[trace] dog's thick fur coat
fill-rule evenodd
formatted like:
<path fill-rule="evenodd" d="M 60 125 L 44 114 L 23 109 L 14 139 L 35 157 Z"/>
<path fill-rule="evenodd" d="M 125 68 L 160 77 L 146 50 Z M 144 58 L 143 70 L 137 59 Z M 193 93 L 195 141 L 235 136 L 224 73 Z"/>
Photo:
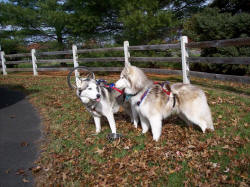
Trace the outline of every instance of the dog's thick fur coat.
<path fill-rule="evenodd" d="M 91 114 L 93 116 L 96 128 L 96 133 L 99 133 L 101 130 L 101 117 L 104 116 L 106 117 L 109 123 L 112 133 L 116 133 L 116 126 L 114 118 L 114 113 L 118 113 L 120 106 L 123 106 L 124 109 L 130 116 L 131 112 L 130 113 L 131 109 L 129 102 L 124 102 L 124 98 L 123 95 L 115 90 L 104 87 L 102 84 L 98 84 L 95 78 L 93 73 L 92 76 L 87 78 L 77 78 L 76 82 L 77 88 L 76 94 L 80 99 L 86 108 Z"/>
<path fill-rule="evenodd" d="M 191 123 L 195 124 L 199 126 L 204 133 L 206 129 L 214 130 L 210 109 L 207 103 L 207 100 L 205 94 L 201 89 L 196 86 L 190 84 L 186 84 L 178 83 L 171 86 L 161 86 L 157 84 L 154 84 L 152 80 L 149 80 L 142 70 L 138 68 L 127 63 L 125 67 L 121 73 L 120 80 L 117 81 L 115 85 L 119 88 L 125 90 L 125 93 L 131 96 L 130 100 L 133 114 L 134 122 L 134 126 L 137 127 L 138 121 L 138 116 L 139 116 L 143 132 L 146 133 L 151 127 L 154 141 L 158 141 L 160 137 L 162 129 L 162 120 L 167 117 L 174 113 L 178 114 L 180 118 L 189 124 Z M 171 93 L 169 95 L 165 93 L 163 89 L 167 90 Z M 144 99 L 142 101 L 142 95 L 147 93 Z M 138 106 L 138 100 L 140 103 Z"/>

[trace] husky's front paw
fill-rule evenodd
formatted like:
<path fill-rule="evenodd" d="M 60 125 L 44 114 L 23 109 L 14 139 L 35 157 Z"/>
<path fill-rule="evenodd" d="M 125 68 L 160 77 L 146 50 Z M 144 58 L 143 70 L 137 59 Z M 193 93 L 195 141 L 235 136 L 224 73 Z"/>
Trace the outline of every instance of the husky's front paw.
<path fill-rule="evenodd" d="M 157 143 L 160 138 L 160 135 L 159 137 L 153 137 L 154 142 L 155 140 Z"/>
<path fill-rule="evenodd" d="M 132 122 L 134 127 L 137 128 L 138 126 L 138 121 L 134 119 L 133 122 Z"/>
<path fill-rule="evenodd" d="M 137 123 L 133 123 L 133 125 L 136 129 L 138 126 L 138 124 Z"/>
<path fill-rule="evenodd" d="M 96 133 L 94 134 L 99 134 L 101 131 L 101 129 L 96 129 Z"/>
<path fill-rule="evenodd" d="M 144 127 L 142 131 L 143 134 L 147 133 L 149 129 L 148 127 Z"/>

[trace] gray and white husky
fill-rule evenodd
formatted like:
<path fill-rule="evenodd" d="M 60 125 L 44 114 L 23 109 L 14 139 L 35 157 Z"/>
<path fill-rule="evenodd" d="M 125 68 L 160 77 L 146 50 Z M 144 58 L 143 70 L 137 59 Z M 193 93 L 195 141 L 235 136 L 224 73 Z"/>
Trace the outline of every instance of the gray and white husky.
<path fill-rule="evenodd" d="M 186 123 L 190 124 L 192 123 L 199 126 L 204 133 L 206 129 L 214 130 L 211 113 L 207 101 L 205 94 L 201 89 L 193 85 L 189 84 L 176 83 L 171 86 L 165 84 L 165 85 L 154 84 L 153 80 L 149 80 L 142 70 L 132 65 L 128 62 L 129 63 L 125 63 L 125 67 L 121 73 L 120 78 L 115 84 L 117 88 L 124 89 L 125 92 L 130 101 L 132 109 L 134 120 L 134 126 L 137 127 L 138 121 L 138 116 L 139 116 L 142 128 L 142 133 L 146 133 L 151 126 L 153 136 L 153 140 L 158 141 L 161 135 L 162 127 L 162 120 L 167 117 L 174 113 L 178 114 L 180 118 L 184 120 Z"/>
<path fill-rule="evenodd" d="M 118 112 L 121 105 L 122 105 L 125 111 L 131 116 L 131 112 L 130 103 L 126 102 L 124 102 L 124 96 L 122 91 L 113 87 L 108 86 L 101 81 L 99 83 L 95 78 L 94 73 L 91 74 L 91 75 L 86 78 L 76 78 L 76 93 L 86 108 L 91 114 L 93 116 L 96 128 L 96 133 L 99 133 L 101 130 L 101 117 L 104 116 L 106 117 L 109 123 L 112 133 L 116 133 L 116 126 L 114 118 L 114 113 Z"/>

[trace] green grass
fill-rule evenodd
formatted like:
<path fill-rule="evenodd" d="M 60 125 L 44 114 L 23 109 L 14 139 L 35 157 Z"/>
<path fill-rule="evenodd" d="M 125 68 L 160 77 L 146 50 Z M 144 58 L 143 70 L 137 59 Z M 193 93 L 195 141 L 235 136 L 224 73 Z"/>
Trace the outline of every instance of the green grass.
<path fill-rule="evenodd" d="M 249 181 L 249 166 L 250 134 L 249 130 L 250 116 L 250 85 L 191 78 L 191 82 L 201 87 L 205 90 L 212 113 L 216 131 L 203 133 L 197 128 L 189 128 L 179 119 L 173 116 L 164 121 L 163 131 L 159 142 L 152 141 L 152 135 L 150 131 L 145 134 L 141 134 L 141 128 L 136 129 L 127 121 L 128 117 L 121 112 L 115 116 L 118 131 L 125 136 L 119 141 L 109 142 L 106 138 L 110 130 L 107 120 L 102 120 L 102 132 L 94 136 L 95 130 L 93 120 L 74 93 L 67 86 L 65 77 L 34 76 L 18 74 L 11 74 L 7 76 L 0 76 L 0 86 L 24 92 L 29 100 L 38 110 L 43 119 L 44 139 L 41 146 L 42 151 L 36 164 L 42 167 L 41 171 L 36 173 L 38 185 L 50 185 L 58 184 L 66 186 L 100 185 L 109 186 L 115 185 L 136 186 L 204 186 L 208 185 L 215 186 L 234 186 L 247 185 Z M 177 76 L 151 76 L 155 80 L 168 80 L 172 83 L 181 82 L 181 78 Z M 102 74 L 102 78 L 109 79 Z"/>
<path fill-rule="evenodd" d="M 184 160 L 181 164 L 181 169 L 177 172 L 175 172 L 171 174 L 169 174 L 168 178 L 168 182 L 167 186 L 176 187 L 183 186 L 183 182 L 185 179 L 185 172 L 188 171 L 188 166 L 186 162 Z"/>

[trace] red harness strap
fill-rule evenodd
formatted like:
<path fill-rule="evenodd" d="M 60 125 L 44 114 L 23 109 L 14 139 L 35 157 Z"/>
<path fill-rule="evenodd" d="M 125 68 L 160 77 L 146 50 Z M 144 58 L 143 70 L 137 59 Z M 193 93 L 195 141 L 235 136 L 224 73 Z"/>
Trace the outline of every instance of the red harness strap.
<path fill-rule="evenodd" d="M 164 89 L 162 84 L 156 81 L 155 80 L 154 84 L 159 84 L 162 88 L 163 91 L 168 95 L 170 95 L 171 92 L 166 90 L 167 89 Z"/>
<path fill-rule="evenodd" d="M 171 93 L 171 92 L 166 90 L 166 89 L 163 88 L 164 84 L 163 82 L 162 84 L 156 81 L 155 80 L 154 84 L 159 84 L 162 88 L 163 91 L 168 95 L 172 94 Z M 173 95 L 173 109 L 175 106 L 176 102 L 176 98 L 174 94 Z"/>
<path fill-rule="evenodd" d="M 121 90 L 113 86 L 107 85 L 105 84 L 104 86 L 108 88 L 109 88 L 113 89 L 117 91 L 122 95 L 124 92 L 124 90 Z"/>
<path fill-rule="evenodd" d="M 121 90 L 115 87 L 112 87 L 113 89 L 117 91 L 122 95 L 124 92 L 124 90 Z"/>

